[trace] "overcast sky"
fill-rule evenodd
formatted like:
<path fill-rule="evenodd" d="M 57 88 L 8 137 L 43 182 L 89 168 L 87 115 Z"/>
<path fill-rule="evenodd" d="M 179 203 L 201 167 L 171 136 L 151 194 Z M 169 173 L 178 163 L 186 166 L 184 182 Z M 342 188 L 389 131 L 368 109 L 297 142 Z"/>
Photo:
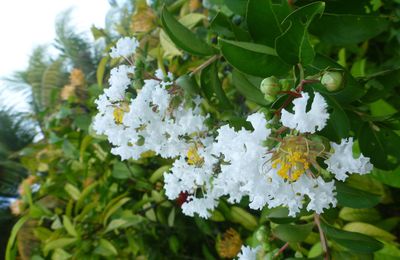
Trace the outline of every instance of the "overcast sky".
<path fill-rule="evenodd" d="M 73 8 L 72 17 L 72 23 L 80 31 L 89 31 L 92 24 L 103 28 L 106 13 L 109 9 L 109 5 L 107 0 L 0 0 L 0 79 L 8 76 L 17 70 L 22 70 L 26 68 L 29 56 L 33 48 L 38 45 L 51 43 L 55 36 L 55 23 L 57 15 L 69 8 Z M 10 94 L 7 90 L 4 90 L 4 82 L 0 81 L 0 99 L 9 98 Z"/>

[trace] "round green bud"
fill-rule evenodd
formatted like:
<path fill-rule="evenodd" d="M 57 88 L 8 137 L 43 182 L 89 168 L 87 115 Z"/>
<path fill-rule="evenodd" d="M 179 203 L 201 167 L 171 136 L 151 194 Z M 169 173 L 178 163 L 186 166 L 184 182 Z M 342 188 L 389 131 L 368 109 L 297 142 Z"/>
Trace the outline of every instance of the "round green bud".
<path fill-rule="evenodd" d="M 343 76 L 341 72 L 335 71 L 328 71 L 324 73 L 321 79 L 321 83 L 325 86 L 327 90 L 331 92 L 336 91 L 342 88 L 343 86 Z"/>
<path fill-rule="evenodd" d="M 292 88 L 293 84 L 293 80 L 287 79 L 282 79 L 278 81 L 280 82 L 282 91 L 288 91 Z"/>
<path fill-rule="evenodd" d="M 263 94 L 272 96 L 276 96 L 281 90 L 281 85 L 279 81 L 276 77 L 272 76 L 267 78 L 266 78 L 261 82 L 260 89 Z"/>

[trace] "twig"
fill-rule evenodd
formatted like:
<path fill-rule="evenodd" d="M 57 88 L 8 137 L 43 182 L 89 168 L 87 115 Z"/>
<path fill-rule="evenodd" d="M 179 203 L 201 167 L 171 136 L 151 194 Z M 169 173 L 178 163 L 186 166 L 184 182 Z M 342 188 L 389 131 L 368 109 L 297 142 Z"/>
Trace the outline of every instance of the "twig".
<path fill-rule="evenodd" d="M 274 258 L 275 258 L 284 252 L 289 245 L 289 242 L 286 242 L 279 250 L 273 257 Z"/>
<path fill-rule="evenodd" d="M 192 71 L 190 74 L 190 76 L 192 76 L 196 74 L 212 63 L 220 58 L 220 55 L 214 55 Z"/>
<path fill-rule="evenodd" d="M 314 214 L 314 219 L 315 223 L 317 226 L 319 231 L 322 248 L 324 252 L 324 258 L 325 260 L 329 260 L 329 254 L 328 247 L 325 235 L 321 227 L 320 221 L 320 217 L 319 214 Z"/>

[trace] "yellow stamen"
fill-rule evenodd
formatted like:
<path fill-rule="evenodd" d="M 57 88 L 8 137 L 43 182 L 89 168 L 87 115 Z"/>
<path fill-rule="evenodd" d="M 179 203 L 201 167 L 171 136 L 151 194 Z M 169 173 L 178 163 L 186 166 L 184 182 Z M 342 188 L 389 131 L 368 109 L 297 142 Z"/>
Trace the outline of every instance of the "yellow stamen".
<path fill-rule="evenodd" d="M 191 146 L 193 147 L 190 147 L 187 153 L 187 161 L 189 165 L 202 165 L 204 162 L 204 158 L 202 158 L 199 154 L 196 146 Z"/>
<path fill-rule="evenodd" d="M 124 114 L 124 110 L 118 107 L 116 107 L 113 112 L 114 119 L 116 123 L 117 124 L 122 124 Z"/>

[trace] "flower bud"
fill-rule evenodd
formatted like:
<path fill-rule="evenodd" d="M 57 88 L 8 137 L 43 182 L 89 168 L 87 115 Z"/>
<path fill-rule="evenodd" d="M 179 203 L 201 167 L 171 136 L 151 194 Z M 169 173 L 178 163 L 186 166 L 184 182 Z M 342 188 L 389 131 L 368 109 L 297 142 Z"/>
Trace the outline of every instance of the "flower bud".
<path fill-rule="evenodd" d="M 282 79 L 278 81 L 280 82 L 282 91 L 289 91 L 292 87 L 294 82 L 292 81 L 294 80 L 286 79 Z"/>
<path fill-rule="evenodd" d="M 342 88 L 343 84 L 343 76 L 341 72 L 335 71 L 328 71 L 324 73 L 321 79 L 321 83 L 325 86 L 327 90 L 331 92 L 336 91 Z"/>
<path fill-rule="evenodd" d="M 263 94 L 268 95 L 275 97 L 281 90 L 281 85 L 276 77 L 272 76 L 267 78 L 266 78 L 261 82 L 260 89 Z"/>

